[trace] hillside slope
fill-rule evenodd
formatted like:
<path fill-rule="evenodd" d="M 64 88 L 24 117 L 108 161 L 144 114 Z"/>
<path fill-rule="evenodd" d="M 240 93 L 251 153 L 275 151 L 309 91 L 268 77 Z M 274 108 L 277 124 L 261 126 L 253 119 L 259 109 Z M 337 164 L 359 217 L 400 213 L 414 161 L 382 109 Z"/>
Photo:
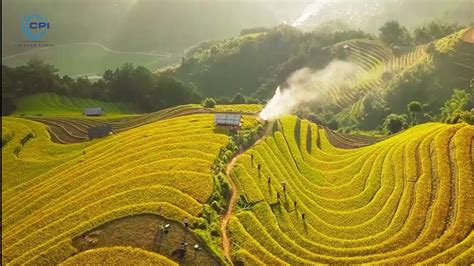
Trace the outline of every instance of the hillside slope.
<path fill-rule="evenodd" d="M 420 125 L 369 146 L 354 149 L 368 139 L 336 135 L 307 121 L 288 116 L 277 121 L 272 133 L 237 158 L 232 171 L 240 196 L 227 228 L 230 232 L 233 260 L 253 264 L 288 264 L 308 265 L 316 263 L 458 263 L 465 264 L 474 262 L 472 247 L 474 213 L 473 182 L 474 127 L 465 124 L 451 125 L 432 123 Z M 216 188 L 211 169 L 220 152 L 229 142 L 229 137 L 215 127 L 211 114 L 189 114 L 148 123 L 100 140 L 78 144 L 63 145 L 50 143 L 44 125 L 19 118 L 5 118 L 2 125 L 2 164 L 7 172 L 1 174 L 4 187 L 2 195 L 2 264 L 29 264 L 70 262 L 85 260 L 139 258 L 157 263 L 161 260 L 141 250 L 113 248 L 78 253 L 73 240 L 111 221 L 140 214 L 158 215 L 179 223 L 187 216 L 192 231 L 197 232 L 206 222 L 206 207 Z M 353 149 L 341 149 L 334 146 L 349 147 Z"/>
<path fill-rule="evenodd" d="M 187 216 L 191 228 L 195 228 L 204 221 L 202 217 L 203 207 L 213 192 L 214 184 L 211 167 L 221 148 L 229 142 L 228 136 L 215 129 L 212 115 L 190 115 L 152 123 L 103 139 L 83 148 L 82 155 L 71 158 L 67 161 L 19 185 L 9 187 L 2 195 L 2 264 L 24 264 L 57 263 L 65 260 L 77 251 L 71 244 L 71 239 L 104 223 L 118 218 L 142 213 L 159 214 L 167 218 L 180 222 Z M 10 163 L 2 157 L 2 165 Z M 17 169 L 18 174 L 27 169 Z M 4 146 L 1 152 L 7 152 Z"/>
<path fill-rule="evenodd" d="M 81 116 L 84 108 L 97 107 L 102 107 L 105 111 L 107 115 L 121 115 L 134 113 L 130 105 L 119 103 L 112 103 L 95 100 L 71 97 L 62 96 L 52 93 L 42 93 L 22 97 L 16 100 L 15 104 L 17 108 L 11 116 L 59 116 Z"/>
<path fill-rule="evenodd" d="M 2 191 L 5 191 L 44 173 L 57 166 L 81 155 L 84 149 L 96 142 L 95 141 L 86 143 L 67 145 L 60 145 L 51 142 L 49 133 L 46 127 L 40 123 L 24 119 L 8 117 L 2 117 Z"/>
<path fill-rule="evenodd" d="M 114 133 L 118 133 L 147 124 L 158 121 L 175 117 L 193 114 L 218 113 L 220 112 L 231 113 L 240 113 L 254 116 L 262 109 L 262 105 L 254 104 L 218 105 L 213 108 L 204 108 L 200 105 L 194 104 L 187 104 L 165 109 L 155 112 L 131 116 L 117 115 L 98 117 L 82 117 L 52 116 L 43 117 L 35 116 L 28 116 L 27 119 L 40 122 L 47 126 L 53 142 L 64 144 L 85 142 L 88 138 L 88 129 L 94 127 L 107 124 L 111 125 Z"/>
<path fill-rule="evenodd" d="M 432 123 L 420 125 L 373 145 L 356 149 L 338 149 L 331 145 L 325 131 L 313 124 L 290 117 L 279 120 L 281 131 L 277 131 L 241 156 L 234 170 L 234 174 L 239 183 L 239 191 L 247 201 L 231 220 L 230 228 L 236 260 L 254 264 L 282 265 L 286 264 L 307 265 L 318 263 L 373 263 L 377 264 L 448 263 L 468 264 L 474 262 L 473 244 L 474 208 L 473 185 L 474 167 L 474 127 L 465 124 L 451 125 Z"/>

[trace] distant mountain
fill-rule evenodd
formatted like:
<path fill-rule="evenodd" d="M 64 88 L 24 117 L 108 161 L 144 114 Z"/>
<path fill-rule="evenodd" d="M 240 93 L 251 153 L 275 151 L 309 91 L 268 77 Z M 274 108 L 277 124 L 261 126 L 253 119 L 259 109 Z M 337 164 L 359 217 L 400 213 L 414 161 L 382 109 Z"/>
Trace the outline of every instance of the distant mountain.
<path fill-rule="evenodd" d="M 317 0 L 307 4 L 301 13 L 291 24 L 302 29 L 311 29 L 327 21 L 336 20 L 343 20 L 354 28 L 374 33 L 388 20 L 397 20 L 402 24 L 408 27 L 418 26 L 421 24 L 430 22 L 434 20 L 441 20 L 448 23 L 452 23 L 469 24 L 473 22 L 473 4 L 471 0 L 452 0 L 448 1 L 436 0 L 390 0 L 384 1 L 362 0 L 355 1 L 341 0 Z"/>
<path fill-rule="evenodd" d="M 19 1 L 5 0 L 2 4 L 2 53 L 8 56 L 25 50 L 15 48 L 15 43 L 24 39 L 21 30 L 21 20 L 24 15 L 35 13 L 45 16 L 51 22 L 51 29 L 46 39 L 56 44 L 87 43 L 99 43 L 111 49 L 129 52 L 181 52 L 185 49 L 202 41 L 224 39 L 238 35 L 242 29 L 260 26 L 275 26 L 279 24 L 287 24 L 310 30 L 324 22 L 342 20 L 351 27 L 373 33 L 387 20 L 399 20 L 402 25 L 410 27 L 437 19 L 449 22 L 468 24 L 472 21 L 472 0 L 466 0 L 389 0 L 383 1 L 361 0 L 354 1 L 342 0 L 295 0 L 291 1 L 271 0 L 238 1 L 232 0 L 136 0 L 132 1 L 118 0 L 84 0 L 78 1 L 44 0 L 40 1 L 30 0 Z"/>
<path fill-rule="evenodd" d="M 44 0 L 40 1 L 30 0 L 24 1 L 4 0 L 2 4 L 2 53 L 7 54 L 18 53 L 13 44 L 24 39 L 21 30 L 21 20 L 24 15 L 32 13 L 37 13 L 47 18 L 51 24 L 51 29 L 47 37 L 48 40 L 57 44 L 64 44 L 90 42 L 99 43 L 114 50 L 152 52 L 181 52 L 188 47 L 206 40 L 223 39 L 238 35 L 241 29 L 258 26 L 274 26 L 284 21 L 290 21 L 299 14 L 308 1 L 302 1 L 298 3 L 262 0 L 250 1 L 208 0 L 145 0 L 139 1 L 111 0 L 84 0 L 78 1 Z"/>

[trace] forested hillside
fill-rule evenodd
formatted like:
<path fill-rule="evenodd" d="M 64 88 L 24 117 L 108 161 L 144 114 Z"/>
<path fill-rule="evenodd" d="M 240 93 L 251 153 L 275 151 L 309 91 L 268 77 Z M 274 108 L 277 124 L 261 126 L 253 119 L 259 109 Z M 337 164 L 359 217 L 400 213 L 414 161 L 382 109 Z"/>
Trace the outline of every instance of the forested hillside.
<path fill-rule="evenodd" d="M 292 112 L 318 123 L 347 132 L 358 130 L 383 130 L 391 118 L 398 126 L 389 130 L 395 132 L 421 122 L 438 121 L 471 121 L 473 104 L 471 82 L 474 67 L 472 57 L 473 43 L 465 40 L 470 29 L 459 25 L 433 22 L 410 31 L 396 21 L 388 21 L 381 27 L 378 37 L 361 31 L 332 29 L 327 31 L 322 28 L 309 32 L 303 32 L 292 26 L 282 25 L 273 28 L 259 27 L 242 30 L 240 36 L 220 41 L 206 41 L 190 49 L 182 59 L 181 64 L 152 72 L 145 67 L 128 64 L 104 72 L 101 79 L 94 81 L 84 77 L 73 79 L 68 76 L 60 76 L 54 66 L 38 60 L 29 61 L 27 65 L 15 67 L 2 66 L 4 114 L 15 110 L 14 98 L 36 93 L 51 92 L 63 95 L 108 101 L 127 102 L 135 106 L 136 111 L 149 112 L 182 104 L 197 103 L 211 96 L 220 104 L 264 103 L 272 97 L 277 87 L 288 87 L 288 78 L 297 71 L 306 68 L 314 72 L 321 71 L 336 61 L 349 63 L 353 70 L 345 75 L 336 75 L 338 80 L 313 84 L 314 90 L 321 94 L 318 101 L 300 105 Z M 454 108 L 449 101 L 453 97 L 461 98 Z M 411 104 L 416 107 L 411 111 L 407 106 Z M 455 88 L 460 92 L 455 95 Z"/>
<path fill-rule="evenodd" d="M 458 111 L 473 109 L 471 80 L 474 67 L 472 58 L 474 45 L 462 39 L 468 34 L 468 28 L 452 25 L 432 23 L 427 26 L 421 26 L 411 32 L 395 21 L 389 21 L 381 28 L 379 36 L 372 36 L 360 31 L 313 32 L 303 33 L 292 27 L 283 25 L 272 29 L 258 28 L 242 36 L 221 42 L 212 42 L 204 43 L 188 52 L 179 67 L 162 72 L 195 85 L 202 94 L 207 96 L 232 98 L 236 94 L 242 94 L 252 100 L 266 101 L 272 96 L 277 86 L 284 85 L 292 72 L 307 67 L 314 70 L 322 69 L 335 60 L 341 60 L 355 65 L 359 69 L 348 77 L 346 86 L 342 87 L 336 84 L 328 86 L 327 97 L 321 99 L 320 103 L 300 106 L 298 112 L 304 117 L 319 123 L 330 125 L 335 129 L 352 130 L 357 128 L 366 130 L 381 129 L 387 116 L 397 112 L 401 124 L 407 126 L 414 123 L 442 120 L 446 121 L 447 117 L 439 118 L 441 109 L 452 96 L 455 89 L 464 91 L 463 99 L 466 103 Z M 415 101 L 423 110 L 417 111 L 414 118 L 412 111 L 407 111 L 407 105 Z"/>

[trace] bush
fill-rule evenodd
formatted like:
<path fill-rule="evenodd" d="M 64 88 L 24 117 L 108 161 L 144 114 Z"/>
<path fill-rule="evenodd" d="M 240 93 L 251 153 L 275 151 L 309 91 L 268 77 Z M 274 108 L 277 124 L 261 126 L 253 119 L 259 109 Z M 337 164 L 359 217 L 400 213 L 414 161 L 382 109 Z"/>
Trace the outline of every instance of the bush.
<path fill-rule="evenodd" d="M 460 115 L 461 121 L 462 121 L 471 125 L 474 125 L 474 108 L 468 112 L 464 112 Z"/>
<path fill-rule="evenodd" d="M 216 201 L 212 201 L 211 206 L 213 209 L 219 213 L 221 213 L 223 210 L 219 203 Z"/>
<path fill-rule="evenodd" d="M 337 120 L 333 118 L 331 118 L 329 122 L 327 124 L 328 127 L 333 130 L 337 130 L 339 126 L 339 124 Z"/>
<path fill-rule="evenodd" d="M 259 104 L 261 103 L 259 99 L 253 98 L 251 97 L 247 99 L 246 103 L 249 104 Z"/>
<path fill-rule="evenodd" d="M 469 112 L 469 107 L 472 103 L 472 95 L 466 91 L 461 89 L 454 89 L 454 91 L 451 98 L 447 100 L 444 104 L 440 109 L 441 113 L 440 118 L 441 122 L 451 123 L 455 120 L 459 120 L 460 115 L 465 112 Z"/>
<path fill-rule="evenodd" d="M 246 103 L 246 99 L 245 98 L 241 93 L 237 93 L 234 97 L 231 102 L 233 104 L 244 104 Z"/>
<path fill-rule="evenodd" d="M 207 98 L 202 102 L 202 106 L 206 108 L 214 108 L 216 104 L 216 101 L 212 98 Z"/>
<path fill-rule="evenodd" d="M 226 182 L 223 182 L 222 185 L 222 193 L 225 199 L 229 200 L 231 196 L 231 189 L 230 185 Z"/>
<path fill-rule="evenodd" d="M 411 101 L 413 102 L 410 102 L 407 106 L 408 111 L 411 113 L 417 113 L 422 112 L 422 104 L 420 102 L 416 101 Z"/>
<path fill-rule="evenodd" d="M 226 150 L 225 153 L 224 153 L 227 158 L 231 158 L 233 154 L 233 151 L 229 150 Z"/>
<path fill-rule="evenodd" d="M 393 133 L 391 134 L 398 132 L 402 130 L 406 124 L 406 117 L 405 115 L 401 115 L 395 114 L 392 113 L 387 116 L 384 121 L 384 129 L 388 132 Z"/>
<path fill-rule="evenodd" d="M 380 29 L 379 28 L 380 32 L 379 38 L 385 43 L 389 45 L 402 46 L 406 46 L 411 45 L 412 41 L 412 39 L 407 29 L 399 24 L 397 21 L 387 21 Z"/>
<path fill-rule="evenodd" d="M 211 236 L 219 237 L 220 235 L 220 228 L 218 224 L 219 223 L 212 223 L 210 227 L 211 232 Z"/>

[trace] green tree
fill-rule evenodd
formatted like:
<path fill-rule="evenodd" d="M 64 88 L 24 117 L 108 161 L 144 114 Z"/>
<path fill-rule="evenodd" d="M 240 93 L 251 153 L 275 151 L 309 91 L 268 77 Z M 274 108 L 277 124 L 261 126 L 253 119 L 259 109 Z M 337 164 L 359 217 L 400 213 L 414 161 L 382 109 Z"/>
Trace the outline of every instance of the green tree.
<path fill-rule="evenodd" d="M 5 81 L 6 86 L 5 90 L 10 93 L 13 93 L 12 96 L 17 97 L 44 92 L 51 92 L 58 88 L 60 83 L 60 78 L 57 72 L 59 70 L 52 65 L 45 63 L 41 60 L 37 59 L 32 59 L 27 62 L 27 64 L 16 67 L 14 69 L 2 67 L 2 86 Z M 4 73 L 8 76 L 4 78 Z M 2 93 L 5 91 L 2 87 Z"/>
<path fill-rule="evenodd" d="M 151 102 L 150 99 L 152 92 L 156 84 L 156 79 L 152 72 L 143 66 L 136 66 L 130 63 L 126 63 L 113 71 L 109 70 L 105 71 L 103 76 L 104 84 L 98 84 L 94 88 L 93 95 L 102 95 L 115 101 L 128 102 L 132 103 L 138 107 L 143 111 L 149 111 L 156 110 L 156 105 Z M 105 87 L 101 88 L 99 87 L 105 85 Z"/>
<path fill-rule="evenodd" d="M 333 130 L 337 130 L 339 127 L 339 123 L 334 117 L 330 119 L 327 124 L 328 127 Z"/>
<path fill-rule="evenodd" d="M 183 82 L 170 75 L 159 75 L 156 81 L 155 86 L 151 92 L 153 101 L 151 105 L 154 110 L 164 108 L 166 108 L 183 104 L 194 103 L 200 103 L 201 97 L 197 92 L 195 86 Z"/>
<path fill-rule="evenodd" d="M 203 101 L 202 105 L 203 107 L 208 108 L 214 108 L 216 104 L 216 101 L 212 98 L 207 98 Z"/>
<path fill-rule="evenodd" d="M 466 107 L 472 100 L 472 95 L 466 91 L 461 89 L 454 89 L 452 97 L 448 100 L 445 103 L 440 109 L 441 112 L 440 117 L 440 122 L 451 123 L 456 123 L 459 119 L 463 112 L 468 111 Z"/>
<path fill-rule="evenodd" d="M 429 25 L 422 27 L 416 27 L 413 33 L 414 44 L 424 44 L 441 38 L 451 34 L 462 29 L 464 27 L 454 24 L 450 24 L 440 23 L 433 21 Z"/>
<path fill-rule="evenodd" d="M 416 116 L 417 114 L 422 112 L 422 105 L 420 102 L 416 101 L 411 101 L 407 106 L 408 112 L 410 113 L 413 125 L 414 124 L 418 123 L 417 122 Z"/>
<path fill-rule="evenodd" d="M 414 43 L 419 45 L 422 44 L 428 43 L 432 41 L 432 37 L 428 31 L 423 27 L 419 27 L 414 29 L 413 36 Z"/>
<path fill-rule="evenodd" d="M 246 99 L 245 98 L 241 93 L 237 93 L 234 97 L 231 102 L 231 104 L 244 104 L 246 103 Z"/>
<path fill-rule="evenodd" d="M 92 85 L 90 81 L 87 77 L 80 77 L 73 83 L 72 90 L 72 96 L 83 98 L 90 98 L 92 97 L 93 89 Z"/>
<path fill-rule="evenodd" d="M 380 31 L 379 38 L 385 43 L 391 45 L 395 45 L 404 46 L 411 45 L 412 41 L 412 39 L 408 31 L 405 27 L 400 26 L 400 24 L 396 21 L 388 21 L 378 30 Z"/>
<path fill-rule="evenodd" d="M 405 115 L 393 114 L 394 113 L 390 114 L 385 118 L 383 126 L 386 131 L 392 133 L 392 134 L 400 131 L 405 127 L 406 123 L 406 117 Z"/>

